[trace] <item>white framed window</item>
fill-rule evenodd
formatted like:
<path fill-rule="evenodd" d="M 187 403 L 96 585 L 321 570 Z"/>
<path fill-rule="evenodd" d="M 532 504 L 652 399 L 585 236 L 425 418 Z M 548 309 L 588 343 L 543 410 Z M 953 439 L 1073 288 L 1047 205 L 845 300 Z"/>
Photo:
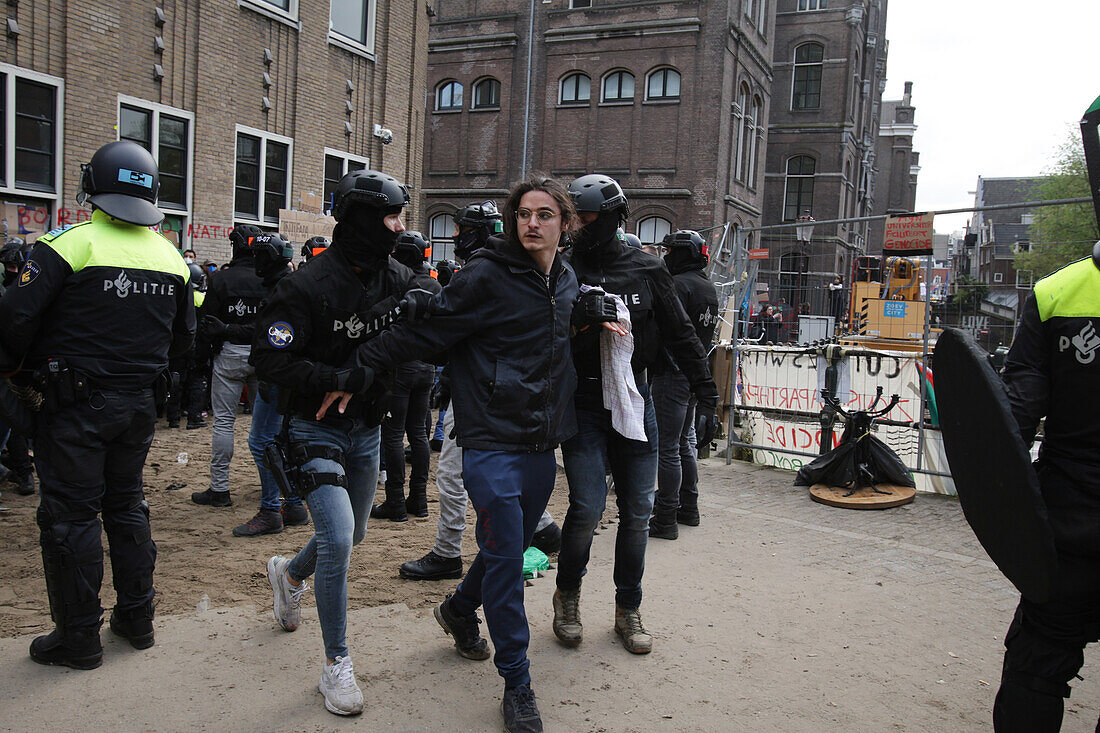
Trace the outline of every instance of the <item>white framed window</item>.
<path fill-rule="evenodd" d="M 591 78 L 580 72 L 568 75 L 562 79 L 560 87 L 560 103 L 564 105 L 578 104 L 589 104 L 591 97 Z"/>
<path fill-rule="evenodd" d="M 135 142 L 149 151 L 157 162 L 160 180 L 158 206 L 167 213 L 187 215 L 191 208 L 193 172 L 193 141 L 194 113 L 184 110 L 124 95 L 118 95 L 118 120 L 117 129 L 119 139 Z"/>
<path fill-rule="evenodd" d="M 629 71 L 618 70 L 610 73 L 603 78 L 602 102 L 628 102 L 633 100 L 634 94 L 634 77 Z"/>
<path fill-rule="evenodd" d="M 371 55 L 374 55 L 377 0 L 330 0 L 329 42 L 356 51 Z"/>
<path fill-rule="evenodd" d="M 1024 287 L 1029 288 L 1033 286 L 1033 272 L 1030 270 L 1016 270 L 1016 283 L 1017 287 Z"/>
<path fill-rule="evenodd" d="M 234 217 L 237 221 L 264 225 L 277 224 L 279 209 L 288 208 L 293 146 L 293 139 L 248 127 L 237 125 L 236 130 L 236 163 Z"/>
<path fill-rule="evenodd" d="M 747 125 L 751 132 L 747 154 L 747 161 L 748 169 L 744 181 L 750 188 L 755 188 L 757 181 L 757 165 L 760 145 L 764 137 L 765 123 L 763 116 L 763 101 L 759 96 L 753 95 L 751 110 Z"/>
<path fill-rule="evenodd" d="M 999 272 L 993 272 L 993 283 L 999 283 L 1003 282 L 1003 273 Z"/>
<path fill-rule="evenodd" d="M 28 194 L 56 200 L 60 189 L 63 137 L 64 79 L 5 64 L 0 64 L 0 192 L 12 194 Z"/>
<path fill-rule="evenodd" d="M 792 156 L 787 162 L 786 171 L 784 208 L 784 221 L 796 221 L 800 215 L 812 211 L 815 176 L 816 172 L 816 160 L 810 156 L 802 155 Z"/>
<path fill-rule="evenodd" d="M 681 76 L 679 72 L 671 68 L 661 68 L 651 72 L 648 77 L 646 89 L 646 100 L 663 100 L 680 99 Z"/>
<path fill-rule="evenodd" d="M 592 6 L 592 0 L 569 0 L 569 6 L 571 9 L 584 8 L 588 8 Z"/>
<path fill-rule="evenodd" d="M 642 244 L 659 245 L 667 235 L 671 233 L 671 223 L 667 220 L 658 216 L 653 216 L 642 220 L 638 223 L 637 230 L 637 235 Z"/>
<path fill-rule="evenodd" d="M 298 12 L 299 0 L 237 0 L 238 7 L 243 7 L 288 24 L 298 27 Z"/>
<path fill-rule="evenodd" d="M 461 110 L 463 105 L 463 86 L 460 82 L 451 80 L 441 83 L 437 89 L 435 111 L 452 111 Z"/>
<path fill-rule="evenodd" d="M 472 109 L 499 109 L 501 96 L 501 83 L 495 78 L 490 77 L 479 80 L 474 84 L 473 89 Z"/>
<path fill-rule="evenodd" d="M 325 147 L 324 152 L 323 191 L 324 202 L 323 207 L 326 212 L 330 211 L 333 204 L 333 195 L 340 179 L 349 172 L 371 168 L 369 158 Z"/>
<path fill-rule="evenodd" d="M 432 248 L 432 256 L 431 260 L 433 264 L 442 260 L 449 260 L 454 261 L 454 236 L 457 230 L 452 214 L 442 213 L 433 216 L 430 221 L 429 228 L 429 237 Z"/>
<path fill-rule="evenodd" d="M 828 8 L 828 0 L 798 0 L 798 11 L 804 11 L 823 10 Z"/>
<path fill-rule="evenodd" d="M 744 16 L 762 33 L 764 29 L 764 24 L 766 17 L 766 0 L 746 0 L 744 7 Z"/>

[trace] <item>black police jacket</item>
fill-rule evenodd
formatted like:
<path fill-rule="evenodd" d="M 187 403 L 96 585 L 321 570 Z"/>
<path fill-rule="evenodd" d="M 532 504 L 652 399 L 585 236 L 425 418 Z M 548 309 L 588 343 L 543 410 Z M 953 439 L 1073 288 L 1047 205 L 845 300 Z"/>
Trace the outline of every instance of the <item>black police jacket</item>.
<path fill-rule="evenodd" d="M 701 401 L 713 402 L 717 396 L 707 360 L 707 354 L 676 292 L 672 277 L 660 259 L 641 250 L 626 245 L 615 237 L 583 255 L 574 252 L 568 260 L 581 284 L 601 287 L 608 293 L 621 296 L 630 312 L 634 342 L 632 366 L 636 373 L 657 366 L 664 357 L 663 348 L 667 350 Z M 601 374 L 599 341 L 602 328 L 590 327 L 577 334 L 573 340 L 573 353 L 578 375 L 582 378 L 599 378 Z"/>
<path fill-rule="evenodd" d="M 234 258 L 225 268 L 217 271 L 210 276 L 206 295 L 199 316 L 211 315 L 228 325 L 249 325 L 255 321 L 267 292 L 260 277 L 255 273 L 253 257 L 248 256 Z M 220 342 L 212 344 L 214 351 L 221 347 Z"/>
<path fill-rule="evenodd" d="M 390 257 L 385 267 L 357 274 L 342 253 L 332 247 L 281 280 L 257 319 L 250 357 L 259 378 L 280 386 L 280 410 L 286 414 L 313 419 L 325 393 L 336 389 L 336 373 L 342 367 L 350 365 L 357 347 L 394 323 L 399 314 L 398 305 L 403 295 L 414 283 L 413 272 Z M 334 408 L 328 411 L 323 421 L 339 422 L 341 417 L 362 417 L 372 425 L 380 424 L 386 399 L 385 379 L 381 379 L 364 394 L 353 398 L 342 416 Z"/>
<path fill-rule="evenodd" d="M 717 295 L 713 285 L 702 270 L 695 267 L 672 273 L 676 292 L 694 328 L 699 341 L 708 352 L 713 342 L 714 333 L 719 317 L 719 307 Z M 675 364 L 666 351 L 666 358 L 655 370 L 659 372 L 665 369 L 676 369 Z"/>
<path fill-rule="evenodd" d="M 13 369 L 22 361 L 24 371 L 33 372 L 49 358 L 64 359 L 68 366 L 85 374 L 94 386 L 104 389 L 148 388 L 167 366 L 168 359 L 187 352 L 195 333 L 195 314 L 189 270 L 171 243 L 157 232 L 112 218 L 97 209 L 89 221 L 52 231 L 38 238 L 16 282 L 0 300 L 0 347 L 15 360 L 7 367 Z"/>
<path fill-rule="evenodd" d="M 578 291 L 577 278 L 557 255 L 548 276 L 539 269 L 520 244 L 493 237 L 444 287 L 429 320 L 416 324 L 401 323 L 360 347 L 358 361 L 378 369 L 448 350 L 457 444 L 465 448 L 519 452 L 545 452 L 577 432 L 573 401 L 576 379 L 570 352 L 570 319 Z"/>

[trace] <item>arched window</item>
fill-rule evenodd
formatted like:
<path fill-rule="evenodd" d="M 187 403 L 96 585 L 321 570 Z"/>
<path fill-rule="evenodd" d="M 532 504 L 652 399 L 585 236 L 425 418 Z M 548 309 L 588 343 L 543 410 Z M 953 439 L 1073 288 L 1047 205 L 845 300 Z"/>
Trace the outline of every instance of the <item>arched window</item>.
<path fill-rule="evenodd" d="M 750 141 L 748 160 L 748 169 L 745 181 L 750 187 L 756 188 L 757 168 L 759 146 L 764 134 L 763 103 L 759 96 L 753 96 L 750 119 L 752 124 L 752 135 Z"/>
<path fill-rule="evenodd" d="M 454 236 L 456 229 L 453 217 L 449 214 L 444 213 L 433 216 L 430 221 L 429 237 L 432 248 L 432 263 L 442 260 L 454 260 Z"/>
<path fill-rule="evenodd" d="M 820 43 L 810 42 L 798 46 L 795 50 L 791 110 L 816 109 L 820 108 L 820 99 L 823 63 L 824 48 Z"/>
<path fill-rule="evenodd" d="M 473 90 L 473 109 L 491 109 L 500 107 L 501 85 L 499 81 L 493 78 L 486 78 L 475 83 Z"/>
<path fill-rule="evenodd" d="M 816 171 L 816 160 L 809 156 L 802 155 L 792 157 L 787 161 L 784 209 L 784 221 L 795 221 L 803 213 L 812 210 L 814 183 L 814 175 Z"/>
<path fill-rule="evenodd" d="M 461 110 L 463 105 L 463 88 L 462 84 L 456 81 L 449 81 L 442 84 L 438 87 L 436 97 L 436 111 Z"/>
<path fill-rule="evenodd" d="M 567 76 L 561 81 L 560 94 L 560 100 L 561 104 L 588 104 L 591 98 L 591 81 L 589 77 L 582 73 L 575 73 Z"/>
<path fill-rule="evenodd" d="M 653 71 L 648 77 L 647 90 L 647 100 L 679 99 L 680 93 L 681 75 L 675 69 L 664 68 Z"/>
<path fill-rule="evenodd" d="M 746 158 L 748 154 L 748 139 L 750 127 L 748 118 L 750 114 L 749 104 L 750 92 L 747 84 L 742 83 L 739 91 L 735 113 L 737 117 L 736 122 L 736 145 L 737 145 L 734 175 L 737 180 L 745 182 L 744 173 L 746 166 Z"/>
<path fill-rule="evenodd" d="M 603 90 L 602 101 L 607 102 L 632 101 L 634 94 L 634 76 L 626 71 L 616 71 L 607 75 L 603 81 Z"/>
<path fill-rule="evenodd" d="M 663 241 L 664 237 L 671 233 L 671 223 L 662 217 L 654 216 L 642 220 L 638 223 L 637 230 L 637 235 L 643 245 L 648 244 L 659 244 Z"/>

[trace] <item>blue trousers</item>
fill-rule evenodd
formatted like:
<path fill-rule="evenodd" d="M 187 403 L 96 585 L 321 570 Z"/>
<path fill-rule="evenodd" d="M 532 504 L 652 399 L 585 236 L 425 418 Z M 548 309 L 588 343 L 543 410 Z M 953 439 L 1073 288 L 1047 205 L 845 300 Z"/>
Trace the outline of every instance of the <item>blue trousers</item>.
<path fill-rule="evenodd" d="M 460 615 L 470 615 L 481 605 L 495 650 L 494 661 L 508 688 L 530 683 L 527 649 L 530 635 L 524 607 L 523 553 L 530 545 L 533 535 L 554 487 L 556 463 L 553 451 L 535 454 L 467 449 L 463 453 L 463 481 L 477 515 L 476 536 L 479 552 L 452 598 L 452 609 Z"/>

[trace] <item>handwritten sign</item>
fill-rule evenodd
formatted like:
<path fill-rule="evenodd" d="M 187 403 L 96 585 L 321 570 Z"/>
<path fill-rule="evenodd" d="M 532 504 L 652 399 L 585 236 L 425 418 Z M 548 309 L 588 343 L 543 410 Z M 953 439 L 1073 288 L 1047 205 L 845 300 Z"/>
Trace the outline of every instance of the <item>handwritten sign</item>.
<path fill-rule="evenodd" d="M 889 216 L 886 221 L 883 248 L 885 254 L 920 255 L 932 255 L 933 221 L 934 213 L 930 212 L 924 214 L 909 216 Z"/>
<path fill-rule="evenodd" d="M 336 220 L 332 217 L 319 214 L 293 210 L 279 209 L 279 231 L 287 237 L 291 242 L 302 243 L 316 236 L 323 236 L 331 239 Z"/>

